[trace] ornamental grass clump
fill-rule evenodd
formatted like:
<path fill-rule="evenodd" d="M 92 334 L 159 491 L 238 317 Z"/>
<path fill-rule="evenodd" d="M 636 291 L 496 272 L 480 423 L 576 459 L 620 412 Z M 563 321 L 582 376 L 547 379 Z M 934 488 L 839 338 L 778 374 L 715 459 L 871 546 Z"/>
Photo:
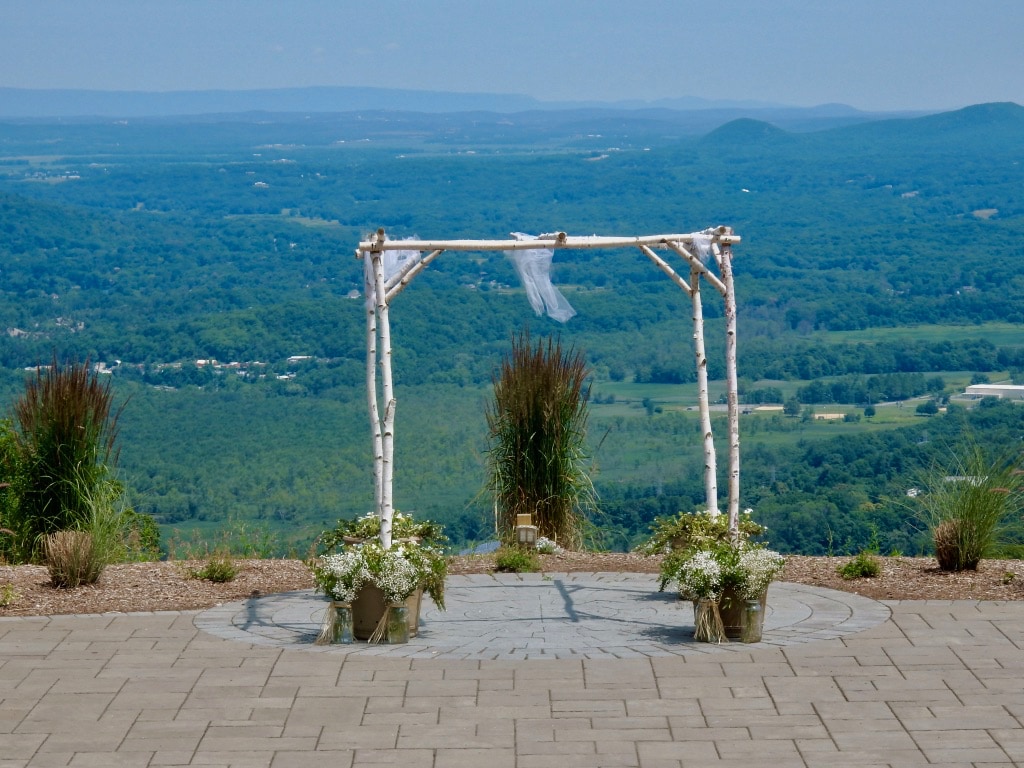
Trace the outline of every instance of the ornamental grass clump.
<path fill-rule="evenodd" d="M 518 514 L 530 514 L 539 534 L 572 550 L 582 547 L 585 516 L 596 508 L 596 495 L 587 470 L 586 435 L 589 389 L 585 382 L 589 373 L 581 353 L 572 349 L 563 350 L 560 341 L 534 345 L 526 332 L 513 339 L 512 349 L 493 378 L 494 397 L 486 412 L 490 446 L 487 453 L 488 487 L 494 498 L 499 534 L 503 541 L 511 542 Z"/>
<path fill-rule="evenodd" d="M 992 458 L 977 444 L 969 443 L 955 457 L 951 470 L 933 472 L 925 492 L 916 497 L 922 508 L 922 515 L 931 532 L 939 567 L 946 571 L 976 570 L 981 559 L 995 555 L 1021 529 L 1020 513 L 1024 505 L 1024 474 L 1018 467 L 1021 461 L 1015 453 Z"/>
<path fill-rule="evenodd" d="M 55 356 L 50 366 L 39 366 L 34 377 L 26 382 L 24 394 L 14 406 L 17 445 L 20 456 L 20 500 L 12 527 L 33 542 L 40 536 L 77 527 L 91 516 L 91 501 L 111 481 L 109 467 L 116 463 L 117 453 L 115 447 L 120 411 L 113 408 L 109 380 L 101 383 L 97 375 L 90 371 L 88 362 L 61 364 Z"/>
<path fill-rule="evenodd" d="M 95 540 L 89 532 L 77 530 L 62 530 L 43 536 L 43 551 L 48 572 L 53 586 L 59 588 L 75 588 L 84 584 L 94 584 L 98 579 L 103 569 L 103 563 L 97 555 Z"/>

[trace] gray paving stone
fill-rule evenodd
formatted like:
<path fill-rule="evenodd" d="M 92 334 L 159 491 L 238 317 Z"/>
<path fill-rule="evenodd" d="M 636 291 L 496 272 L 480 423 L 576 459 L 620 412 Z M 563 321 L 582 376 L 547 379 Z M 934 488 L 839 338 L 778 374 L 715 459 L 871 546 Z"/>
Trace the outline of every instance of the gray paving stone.
<path fill-rule="evenodd" d="M 420 637 L 406 646 L 312 647 L 322 600 L 309 593 L 292 593 L 200 612 L 0 619 L 0 768 L 91 766 L 362 766 L 528 768 L 685 768 L 689 766 L 835 766 L 1012 765 L 1024 762 L 1024 603 L 870 601 L 853 595 L 782 584 L 771 589 L 764 642 L 754 645 L 693 643 L 691 607 L 653 590 L 653 577 L 623 574 L 541 575 L 462 578 L 451 583 L 448 614 L 428 610 Z"/>

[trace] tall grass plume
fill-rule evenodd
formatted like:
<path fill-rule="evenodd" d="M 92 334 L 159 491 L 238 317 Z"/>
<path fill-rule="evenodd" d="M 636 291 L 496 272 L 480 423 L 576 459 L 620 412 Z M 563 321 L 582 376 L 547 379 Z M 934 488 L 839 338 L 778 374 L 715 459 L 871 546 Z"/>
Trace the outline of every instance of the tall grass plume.
<path fill-rule="evenodd" d="M 512 348 L 493 377 L 494 396 L 486 411 L 490 445 L 487 454 L 488 486 L 494 498 L 499 536 L 508 542 L 511 538 L 518 514 L 531 513 L 539 534 L 567 548 L 578 549 L 582 542 L 586 514 L 596 508 L 596 495 L 587 470 L 588 457 L 585 448 L 589 391 L 586 381 L 589 372 L 581 353 L 572 348 L 564 350 L 559 341 L 538 342 L 534 347 L 527 331 L 513 338 Z"/>

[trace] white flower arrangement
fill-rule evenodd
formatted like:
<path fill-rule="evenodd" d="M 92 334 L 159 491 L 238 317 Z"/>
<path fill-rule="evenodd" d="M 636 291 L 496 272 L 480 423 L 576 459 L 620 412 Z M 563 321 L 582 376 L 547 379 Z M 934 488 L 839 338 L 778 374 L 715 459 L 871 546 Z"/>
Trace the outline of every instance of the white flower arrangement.
<path fill-rule="evenodd" d="M 554 541 L 545 537 L 538 537 L 536 541 L 536 549 L 539 554 L 557 554 L 562 552 L 565 550 Z"/>
<path fill-rule="evenodd" d="M 683 598 L 694 600 L 707 599 L 718 599 L 726 588 L 733 588 L 745 599 L 756 599 L 765 591 L 784 566 L 785 560 L 781 554 L 758 545 L 742 543 L 738 547 L 726 544 L 698 551 L 675 565 L 668 580 L 678 584 L 679 592 Z"/>
<path fill-rule="evenodd" d="M 444 583 L 447 575 L 448 561 L 442 549 L 447 541 L 440 525 L 430 522 L 416 523 L 411 517 L 395 512 L 392 545 L 386 550 L 379 540 L 380 519 L 371 513 L 355 520 L 341 520 L 336 528 L 321 535 L 319 545 L 327 551 L 308 563 L 317 589 L 337 604 L 327 610 L 316 643 L 325 644 L 333 641 L 339 613 L 350 609 L 365 586 L 373 585 L 381 591 L 387 606 L 400 606 L 418 590 L 426 591 L 440 610 L 444 610 Z M 369 642 L 379 642 L 388 632 L 388 618 L 392 611 L 387 608 Z"/>
<path fill-rule="evenodd" d="M 351 603 L 355 598 L 359 590 L 370 578 L 360 553 L 353 548 L 342 552 L 325 555 L 313 568 L 315 580 L 319 589 L 335 601 L 342 603 Z"/>
<path fill-rule="evenodd" d="M 773 580 L 782 570 L 785 564 L 785 559 L 780 553 L 762 547 L 744 546 L 739 550 L 738 573 L 742 575 L 742 582 L 738 585 L 742 596 L 746 599 L 755 599 L 763 594 Z"/>
<path fill-rule="evenodd" d="M 679 592 L 682 597 L 692 600 L 709 599 L 717 599 L 720 595 L 722 587 L 722 568 L 712 551 L 699 551 L 681 564 L 675 575 L 679 588 Z"/>
<path fill-rule="evenodd" d="M 404 602 L 420 585 L 422 579 L 420 571 L 416 564 L 409 558 L 413 551 L 404 544 L 400 544 L 383 553 L 378 571 L 372 575 L 374 584 L 383 592 L 387 604 L 398 604 Z"/>
<path fill-rule="evenodd" d="M 371 539 L 359 544 L 343 546 L 340 551 L 322 556 L 310 564 L 317 589 L 338 602 L 351 604 L 364 584 L 373 584 L 382 591 L 388 603 L 402 603 L 419 588 L 425 589 L 440 609 L 444 609 L 444 581 L 447 574 L 447 560 L 437 548 L 410 541 L 398 541 L 385 551 L 378 539 Z"/>

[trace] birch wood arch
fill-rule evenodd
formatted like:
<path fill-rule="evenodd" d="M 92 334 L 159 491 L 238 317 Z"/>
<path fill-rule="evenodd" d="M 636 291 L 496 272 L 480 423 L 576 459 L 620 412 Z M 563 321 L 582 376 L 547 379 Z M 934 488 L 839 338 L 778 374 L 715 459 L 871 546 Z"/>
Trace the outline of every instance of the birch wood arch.
<path fill-rule="evenodd" d="M 384 229 L 379 229 L 371 239 L 360 242 L 355 256 L 364 260 L 367 307 L 367 354 L 366 358 L 367 400 L 371 425 L 374 460 L 375 511 L 381 521 L 380 538 L 385 549 L 392 545 L 394 454 L 394 429 L 396 406 L 391 359 L 392 355 L 389 307 L 394 298 L 440 254 L 446 251 L 502 251 L 637 248 L 691 298 L 691 304 L 700 419 L 703 438 L 705 494 L 708 509 L 713 516 L 719 514 L 717 461 L 711 422 L 700 283 L 703 278 L 724 297 L 727 402 L 729 439 L 728 500 L 729 526 L 734 533 L 738 530 L 740 470 L 736 354 L 736 302 L 732 266 L 732 246 L 742 241 L 730 227 L 720 226 L 693 233 L 624 237 L 545 235 L 533 240 L 387 240 Z M 385 275 L 384 254 L 389 251 L 409 251 L 418 254 L 404 262 L 392 275 Z M 669 251 L 682 258 L 689 271 L 686 277 L 675 270 L 657 251 Z M 712 263 L 717 269 L 717 274 L 708 267 Z M 377 369 L 380 373 L 379 395 Z"/>

